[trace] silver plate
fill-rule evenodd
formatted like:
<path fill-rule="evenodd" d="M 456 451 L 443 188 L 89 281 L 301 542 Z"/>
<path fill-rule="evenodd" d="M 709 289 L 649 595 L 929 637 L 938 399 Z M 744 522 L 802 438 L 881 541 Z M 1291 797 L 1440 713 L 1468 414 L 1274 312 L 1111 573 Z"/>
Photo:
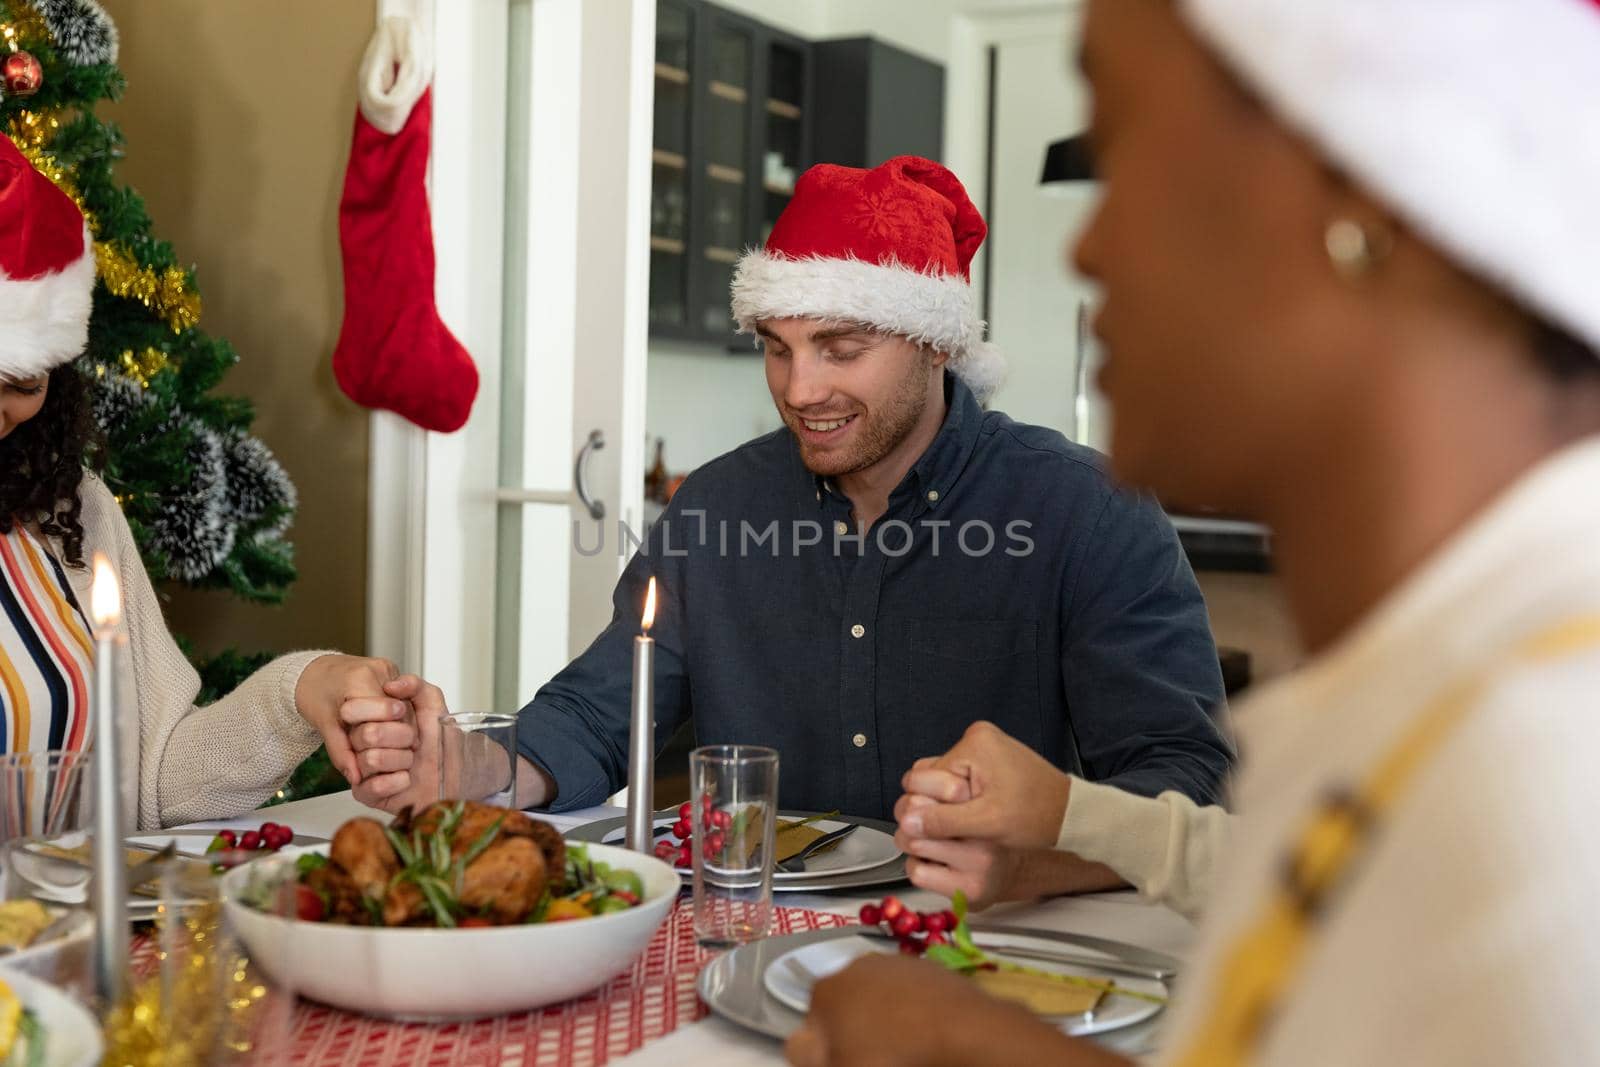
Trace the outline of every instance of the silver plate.
<path fill-rule="evenodd" d="M 698 983 L 699 996 L 715 1014 L 745 1028 L 784 1041 L 802 1024 L 803 1016 L 772 997 L 765 989 L 766 969 L 793 950 L 813 943 L 857 935 L 859 928 L 853 925 L 765 939 L 745 945 L 714 958 L 702 971 Z M 1178 969 L 1176 959 L 1134 945 L 1088 936 L 1017 927 L 1004 928 L 1038 938 L 1098 949 L 1129 961 Z M 1153 1020 L 1129 1029 L 1127 1033 L 1154 1025 Z M 1003 928 L 997 925 L 986 928 L 998 932 Z"/>
<path fill-rule="evenodd" d="M 774 880 L 773 893 L 813 893 L 826 891 L 893 886 L 906 882 L 905 857 L 902 855 L 893 861 L 868 870 L 809 878 Z M 569 831 L 564 835 L 567 840 L 586 843 L 603 843 L 607 836 L 625 827 L 626 820 L 624 816 L 589 823 Z M 855 823 L 893 835 L 896 829 L 894 824 L 885 821 L 851 816 L 833 816 L 839 821 Z M 783 810 L 778 814 L 782 818 L 806 818 L 826 813 Z M 657 816 L 676 813 L 677 808 L 658 811 Z"/>

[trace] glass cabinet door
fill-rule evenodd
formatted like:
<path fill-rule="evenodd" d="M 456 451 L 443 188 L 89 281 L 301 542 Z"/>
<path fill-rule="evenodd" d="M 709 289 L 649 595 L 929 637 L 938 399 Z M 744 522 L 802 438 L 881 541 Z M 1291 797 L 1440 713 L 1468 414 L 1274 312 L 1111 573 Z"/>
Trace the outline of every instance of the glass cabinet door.
<path fill-rule="evenodd" d="M 792 195 L 796 179 L 806 164 L 804 114 L 805 54 L 796 46 L 774 41 L 768 48 L 767 97 L 765 102 L 766 122 L 766 142 L 762 162 L 762 210 L 760 239 L 763 244 L 770 235 L 774 224 Z"/>
<path fill-rule="evenodd" d="M 752 65 L 754 46 L 752 35 L 742 27 L 712 19 L 706 29 L 704 61 L 705 155 L 705 192 L 700 249 L 703 284 L 698 297 L 699 308 L 696 326 L 710 334 L 731 334 L 734 328 L 728 309 L 732 270 L 749 238 L 747 232 L 752 176 L 749 171 L 752 106 Z"/>
<path fill-rule="evenodd" d="M 690 118 L 692 35 L 689 8 L 662 1 L 657 10 L 651 218 L 649 316 L 652 325 L 683 327 L 689 324 L 689 273 L 688 264 L 690 197 Z"/>

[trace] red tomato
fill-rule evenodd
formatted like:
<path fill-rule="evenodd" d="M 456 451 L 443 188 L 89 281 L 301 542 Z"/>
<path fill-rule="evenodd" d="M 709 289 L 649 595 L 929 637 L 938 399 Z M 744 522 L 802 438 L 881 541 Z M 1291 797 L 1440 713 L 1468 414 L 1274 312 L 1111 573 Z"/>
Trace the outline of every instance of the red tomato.
<path fill-rule="evenodd" d="M 325 918 L 326 909 L 322 900 L 316 892 L 308 886 L 297 884 L 295 898 L 296 915 L 300 920 L 315 922 L 321 921 Z"/>
<path fill-rule="evenodd" d="M 490 919 L 483 917 L 472 916 L 461 919 L 457 925 L 462 928 L 483 928 L 492 927 L 495 925 Z"/>

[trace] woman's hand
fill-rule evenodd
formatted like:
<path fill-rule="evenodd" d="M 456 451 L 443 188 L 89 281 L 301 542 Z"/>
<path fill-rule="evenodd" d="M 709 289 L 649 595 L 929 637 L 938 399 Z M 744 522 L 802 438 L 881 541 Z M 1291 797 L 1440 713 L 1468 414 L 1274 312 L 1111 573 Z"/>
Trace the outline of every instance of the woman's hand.
<path fill-rule="evenodd" d="M 321 735 L 333 765 L 354 787 L 361 782 L 364 775 L 360 761 L 348 738 L 348 729 L 364 723 L 386 723 L 404 719 L 410 711 L 406 702 L 389 696 L 383 687 L 398 678 L 398 669 L 386 659 L 331 654 L 317 657 L 303 670 L 296 686 L 295 699 L 297 712 Z"/>
<path fill-rule="evenodd" d="M 785 1049 L 794 1067 L 840 1067 L 869 1064 L 873 1067 L 983 1067 L 990 1064 L 1047 1063 L 1064 1067 L 1126 1067 L 1130 1061 L 1064 1035 L 1021 1008 L 985 996 L 968 979 L 926 961 L 900 956 L 870 955 L 816 986 L 805 1025 L 790 1038 Z"/>

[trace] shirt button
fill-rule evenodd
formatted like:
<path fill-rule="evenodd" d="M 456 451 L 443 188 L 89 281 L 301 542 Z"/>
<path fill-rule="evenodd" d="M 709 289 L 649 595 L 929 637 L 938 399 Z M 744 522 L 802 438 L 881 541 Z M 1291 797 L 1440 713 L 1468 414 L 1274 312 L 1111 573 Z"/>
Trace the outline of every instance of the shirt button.
<path fill-rule="evenodd" d="M 864 637 L 866 631 L 863 625 L 858 623 L 851 627 L 851 635 L 855 638 L 859 639 Z"/>
<path fill-rule="evenodd" d="M 861 733 L 857 733 L 853 736 L 852 741 L 853 745 L 858 748 L 864 748 L 867 743 L 867 739 L 865 735 Z"/>
<path fill-rule="evenodd" d="M 936 490 L 930 490 L 927 494 L 927 498 L 930 503 L 935 503 L 939 500 L 940 496 L 939 492 Z"/>
<path fill-rule="evenodd" d="M 836 521 L 835 526 L 836 535 L 843 536 L 848 532 L 848 526 L 846 522 L 842 521 Z"/>

